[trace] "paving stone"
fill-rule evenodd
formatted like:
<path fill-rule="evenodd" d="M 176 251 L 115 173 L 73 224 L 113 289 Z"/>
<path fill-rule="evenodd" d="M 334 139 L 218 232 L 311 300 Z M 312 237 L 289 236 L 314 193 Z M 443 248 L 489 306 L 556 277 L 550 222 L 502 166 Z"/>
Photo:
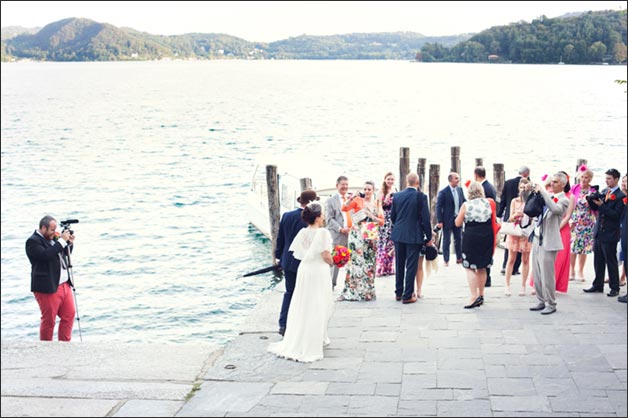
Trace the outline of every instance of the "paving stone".
<path fill-rule="evenodd" d="M 402 416 L 411 416 L 415 417 L 422 416 L 436 416 L 437 412 L 437 401 L 414 401 L 400 400 L 398 406 L 397 415 Z"/>
<path fill-rule="evenodd" d="M 533 396 L 537 395 L 537 391 L 532 379 L 530 378 L 487 378 L 489 395 L 514 396 Z M 540 395 L 543 392 L 539 392 Z"/>
<path fill-rule="evenodd" d="M 551 412 L 550 405 L 547 396 L 491 396 L 490 399 L 493 411 L 504 411 L 523 412 L 527 411 L 532 412 L 543 412 L 543 417 L 545 412 Z"/>
<path fill-rule="evenodd" d="M 2 396 L 2 417 L 22 417 L 26 416 L 35 417 L 103 417 L 110 413 L 120 401 L 116 400 L 94 399 L 56 398 L 18 397 Z"/>
<path fill-rule="evenodd" d="M 273 395 L 323 395 L 326 393 L 329 382 L 279 382 L 275 384 L 270 393 Z"/>
<path fill-rule="evenodd" d="M 469 417 L 490 417 L 493 415 L 491 409 L 491 404 L 489 400 L 476 400 L 472 401 L 437 401 L 437 410 L 438 416 Z"/>
<path fill-rule="evenodd" d="M 593 397 L 587 397 L 582 395 L 580 396 L 550 397 L 549 400 L 551 407 L 554 412 L 574 412 L 582 414 L 597 413 L 616 413 L 616 408 L 607 398 Z"/>
<path fill-rule="evenodd" d="M 241 412 L 245 413 L 254 408 L 270 391 L 273 383 L 223 382 L 205 382 L 201 384 L 200 388 L 188 402 L 183 407 L 179 412 L 177 416 L 206 416 L 216 411 L 235 412 Z"/>
<path fill-rule="evenodd" d="M 128 401 L 112 416 L 117 417 L 173 417 L 183 407 L 184 403 L 183 401 L 163 401 L 149 400 L 133 399 Z"/>

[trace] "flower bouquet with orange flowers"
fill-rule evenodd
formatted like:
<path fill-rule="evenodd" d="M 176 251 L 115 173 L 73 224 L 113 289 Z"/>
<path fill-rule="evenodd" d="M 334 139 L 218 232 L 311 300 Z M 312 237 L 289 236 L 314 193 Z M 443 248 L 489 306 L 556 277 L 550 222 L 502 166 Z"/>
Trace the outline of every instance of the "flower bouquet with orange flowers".
<path fill-rule="evenodd" d="M 336 266 L 340 268 L 345 266 L 350 260 L 350 256 L 352 251 L 345 247 L 337 244 L 332 252 L 333 261 Z"/>

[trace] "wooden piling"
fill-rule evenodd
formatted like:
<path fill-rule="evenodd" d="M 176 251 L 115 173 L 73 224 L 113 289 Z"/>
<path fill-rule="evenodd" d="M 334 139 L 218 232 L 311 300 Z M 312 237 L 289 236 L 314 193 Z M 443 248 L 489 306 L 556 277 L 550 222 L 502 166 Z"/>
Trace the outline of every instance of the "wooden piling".
<path fill-rule="evenodd" d="M 482 166 L 483 166 L 483 158 L 476 158 L 475 161 L 475 167 Z"/>
<path fill-rule="evenodd" d="M 418 159 L 417 170 L 417 174 L 419 178 L 419 190 L 424 191 L 425 191 L 425 176 L 426 162 L 426 158 L 420 158 Z"/>
<path fill-rule="evenodd" d="M 580 173 L 580 167 L 583 165 L 587 166 L 588 161 L 585 159 L 578 159 L 577 162 L 575 173 L 576 173 L 576 177 L 579 177 Z"/>
<path fill-rule="evenodd" d="M 429 169 L 429 198 L 430 204 L 431 222 L 432 226 L 437 224 L 436 207 L 437 196 L 439 191 L 440 165 L 436 164 L 430 164 Z"/>
<path fill-rule="evenodd" d="M 277 170 L 277 166 L 273 165 L 267 165 L 266 168 L 267 193 L 268 197 L 269 221 L 272 246 L 271 245 L 272 251 L 271 255 L 273 262 L 275 259 L 275 252 L 279 227 L 281 214 L 280 211 L 280 201 L 278 179 Z"/>
<path fill-rule="evenodd" d="M 407 147 L 400 147 L 399 166 L 399 184 L 400 186 L 399 191 L 404 190 L 407 186 L 406 177 L 410 171 L 410 149 Z"/>
<path fill-rule="evenodd" d="M 504 164 L 497 163 L 493 165 L 493 182 L 496 192 L 497 197 L 496 202 L 498 203 L 500 202 L 505 180 Z"/>
<path fill-rule="evenodd" d="M 312 189 L 312 182 L 311 178 L 301 178 L 300 181 L 301 192 L 307 189 Z"/>
<path fill-rule="evenodd" d="M 458 146 L 452 146 L 451 149 L 451 172 L 456 172 L 460 177 L 461 173 L 460 149 L 460 147 Z"/>

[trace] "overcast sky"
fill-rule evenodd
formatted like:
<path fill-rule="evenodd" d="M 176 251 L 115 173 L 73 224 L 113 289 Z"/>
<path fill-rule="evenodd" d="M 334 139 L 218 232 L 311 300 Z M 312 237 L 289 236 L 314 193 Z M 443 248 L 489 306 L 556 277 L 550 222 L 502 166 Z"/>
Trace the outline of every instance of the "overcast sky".
<path fill-rule="evenodd" d="M 1 26 L 41 27 L 58 20 L 70 17 L 81 17 L 121 27 L 128 27 L 153 34 L 169 35 L 194 32 L 209 33 L 223 33 L 254 41 L 269 42 L 303 34 L 316 35 L 328 35 L 361 32 L 385 32 L 410 31 L 429 36 L 439 36 L 482 31 L 492 26 L 503 25 L 523 20 L 528 22 L 542 15 L 556 17 L 569 12 L 596 10 L 617 10 L 626 8 L 626 1 L 507 1 L 495 2 L 481 1 L 461 2 L 457 1 L 443 2 L 422 1 L 418 2 L 387 2 L 371 1 L 349 2 L 277 2 L 271 1 L 249 2 L 213 2 L 159 1 L 142 3 L 133 1 L 116 2 L 108 1 L 1 1 Z"/>

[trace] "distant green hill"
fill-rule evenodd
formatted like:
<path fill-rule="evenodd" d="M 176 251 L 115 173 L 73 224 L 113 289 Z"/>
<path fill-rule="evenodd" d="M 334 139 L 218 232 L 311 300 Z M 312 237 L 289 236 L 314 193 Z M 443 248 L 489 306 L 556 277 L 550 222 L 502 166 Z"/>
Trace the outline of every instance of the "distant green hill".
<path fill-rule="evenodd" d="M 28 59 L 58 61 L 97 61 L 142 60 L 173 58 L 226 59 L 232 58 L 245 59 L 413 59 L 418 49 L 429 42 L 437 42 L 450 46 L 467 39 L 472 35 L 464 35 L 440 37 L 426 37 L 420 34 L 408 32 L 353 34 L 326 36 L 301 36 L 270 43 L 257 43 L 224 34 L 205 34 L 195 33 L 172 36 L 153 35 L 128 28 L 119 28 L 112 25 L 81 18 L 69 18 L 49 24 L 34 34 L 16 31 L 17 35 L 2 40 L 2 60 L 19 59 Z"/>
<path fill-rule="evenodd" d="M 563 62 L 569 64 L 597 64 L 601 63 L 618 64 L 626 64 L 627 26 L 627 17 L 626 10 L 591 12 L 551 19 L 544 16 L 529 23 L 516 23 L 505 26 L 492 27 L 475 35 L 466 41 L 451 47 L 437 43 L 425 44 L 416 59 L 426 62 L 501 62 L 540 64 Z"/>

